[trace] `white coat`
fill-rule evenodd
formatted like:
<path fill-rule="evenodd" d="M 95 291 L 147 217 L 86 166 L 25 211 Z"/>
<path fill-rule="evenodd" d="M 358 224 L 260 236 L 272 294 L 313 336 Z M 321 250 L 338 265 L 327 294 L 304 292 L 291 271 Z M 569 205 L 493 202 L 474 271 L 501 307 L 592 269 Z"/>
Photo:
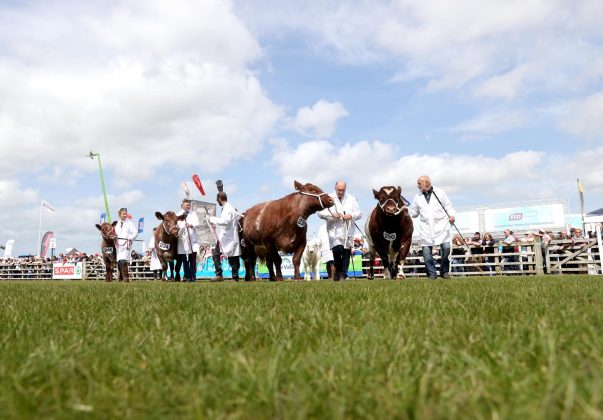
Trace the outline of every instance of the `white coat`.
<path fill-rule="evenodd" d="M 446 242 L 450 242 L 451 239 L 449 218 L 446 213 L 442 208 L 442 204 L 450 216 L 454 216 L 455 212 L 449 199 L 444 191 L 438 188 L 433 188 L 433 190 L 442 203 L 441 206 L 433 192 L 428 204 L 423 194 L 419 191 L 414 197 L 413 201 L 408 209 L 412 218 L 419 218 L 418 223 L 414 222 L 414 226 L 419 232 L 422 246 L 432 246 L 439 245 Z"/>
<path fill-rule="evenodd" d="M 228 257 L 240 256 L 241 254 L 238 231 L 239 230 L 238 223 L 241 216 L 230 203 L 225 202 L 220 217 L 213 216 L 209 218 L 210 223 L 216 225 L 216 231 L 222 254 Z"/>
<path fill-rule="evenodd" d="M 137 238 L 138 231 L 134 224 L 131 220 L 127 220 L 123 222 L 119 220 L 115 227 L 116 237 L 117 235 L 116 244 L 117 260 L 125 260 L 130 261 L 131 259 L 132 241 Z"/>
<path fill-rule="evenodd" d="M 188 213 L 186 220 L 176 222 L 179 228 L 177 248 L 177 254 L 190 254 L 196 250 L 197 238 L 195 228 L 199 226 L 200 222 L 196 212 L 192 211 Z M 184 214 L 184 210 L 182 209 L 175 214 L 178 216 Z M 193 227 L 187 229 L 186 224 L 192 225 Z"/>
<path fill-rule="evenodd" d="M 329 245 L 331 249 L 338 245 L 343 245 L 347 249 L 352 247 L 355 229 L 355 225 L 354 221 L 358 220 L 362 217 L 362 213 L 359 208 L 356 198 L 349 194 L 345 194 L 343 200 L 339 200 L 335 192 L 329 195 L 334 199 L 335 205 L 330 208 L 322 210 L 318 214 L 320 218 L 326 220 L 326 227 L 329 239 Z M 338 217 L 332 217 L 338 213 L 341 215 L 346 214 L 352 215 L 352 220 L 346 221 Z M 347 241 L 343 238 L 347 231 Z"/>
<path fill-rule="evenodd" d="M 154 236 L 152 236 L 148 244 L 148 248 L 150 252 L 151 257 L 150 262 L 150 269 L 151 271 L 156 270 L 161 270 L 162 268 L 161 262 L 158 257 L 155 245 L 155 241 Z"/>
<path fill-rule="evenodd" d="M 333 253 L 330 247 L 330 243 L 326 225 L 324 222 L 320 227 L 317 234 L 318 240 L 320 244 L 321 254 L 321 258 L 323 262 L 334 261 Z"/>

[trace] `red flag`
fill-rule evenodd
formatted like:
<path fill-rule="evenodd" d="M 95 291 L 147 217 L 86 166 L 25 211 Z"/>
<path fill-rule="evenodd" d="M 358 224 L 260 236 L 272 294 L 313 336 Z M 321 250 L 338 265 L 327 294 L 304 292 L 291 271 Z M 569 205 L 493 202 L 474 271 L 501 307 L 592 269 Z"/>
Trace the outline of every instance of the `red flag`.
<path fill-rule="evenodd" d="M 192 179 L 194 183 L 200 192 L 204 197 L 205 193 L 205 192 L 202 185 L 200 180 L 197 174 L 193 174 Z"/>

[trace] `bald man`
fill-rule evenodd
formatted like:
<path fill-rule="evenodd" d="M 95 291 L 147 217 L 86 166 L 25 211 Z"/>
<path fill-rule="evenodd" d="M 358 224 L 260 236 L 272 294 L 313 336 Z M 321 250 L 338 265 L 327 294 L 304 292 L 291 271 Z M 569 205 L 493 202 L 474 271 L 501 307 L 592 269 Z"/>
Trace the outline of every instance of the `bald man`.
<path fill-rule="evenodd" d="M 335 192 L 329 195 L 334 199 L 335 206 L 321 211 L 318 214 L 320 218 L 326 220 L 327 231 L 329 238 L 329 245 L 332 251 L 333 255 L 335 269 L 334 280 L 346 279 L 349 265 L 355 229 L 355 225 L 354 221 L 360 219 L 362 215 L 355 197 L 347 193 L 347 184 L 341 180 L 336 182 L 335 187 Z"/>
<path fill-rule="evenodd" d="M 440 246 L 440 276 L 446 279 L 450 278 L 449 271 L 450 265 L 449 260 L 451 235 L 450 230 L 450 226 L 455 220 L 453 207 L 445 192 L 438 188 L 434 188 L 429 177 L 425 175 L 419 177 L 417 181 L 418 191 L 413 200 L 408 210 L 412 218 L 419 218 L 419 222 L 415 224 L 415 228 L 419 231 L 425 265 L 427 274 L 430 279 L 437 279 L 436 265 L 434 260 L 432 251 L 434 246 Z M 446 210 L 450 216 L 446 215 Z"/>

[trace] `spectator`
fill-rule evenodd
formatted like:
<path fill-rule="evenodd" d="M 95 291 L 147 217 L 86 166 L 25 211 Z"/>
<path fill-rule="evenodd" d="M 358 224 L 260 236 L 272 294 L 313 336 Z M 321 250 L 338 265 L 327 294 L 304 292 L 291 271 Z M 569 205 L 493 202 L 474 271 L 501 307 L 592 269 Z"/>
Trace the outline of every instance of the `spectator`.
<path fill-rule="evenodd" d="M 495 248 L 495 241 L 491 233 L 487 232 L 483 236 L 482 242 L 481 242 L 485 256 L 486 270 L 490 272 L 490 276 L 494 274 L 495 268 L 494 264 L 495 262 L 494 252 Z"/>
<path fill-rule="evenodd" d="M 466 251 L 466 247 L 460 234 L 455 234 L 452 240 L 451 259 L 451 271 L 461 273 L 465 272 L 465 268 L 464 266 L 465 260 L 464 256 Z"/>
<path fill-rule="evenodd" d="M 502 250 L 503 254 L 510 254 L 515 253 L 516 239 L 513 235 L 513 231 L 506 229 L 504 231 L 504 238 L 502 241 Z M 505 255 L 503 258 L 503 271 L 518 271 L 518 267 L 511 263 L 515 263 L 518 261 L 518 257 L 515 255 Z"/>

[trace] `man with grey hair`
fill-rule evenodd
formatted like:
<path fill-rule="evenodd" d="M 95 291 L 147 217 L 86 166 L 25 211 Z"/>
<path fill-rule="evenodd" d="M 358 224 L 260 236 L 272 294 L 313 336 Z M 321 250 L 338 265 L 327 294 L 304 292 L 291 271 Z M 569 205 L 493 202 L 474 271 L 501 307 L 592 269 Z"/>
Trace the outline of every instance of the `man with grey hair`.
<path fill-rule="evenodd" d="M 415 228 L 419 231 L 425 267 L 429 279 L 437 279 L 436 267 L 433 255 L 433 246 L 439 246 L 441 259 L 440 264 L 440 276 L 446 279 L 450 278 L 449 270 L 450 266 L 449 260 L 450 250 L 450 226 L 455 220 L 455 212 L 449 199 L 443 190 L 433 187 L 429 176 L 423 175 L 418 178 L 417 183 L 419 191 L 415 196 L 409 208 L 410 215 L 414 218 L 419 217 L 419 222 L 415 224 Z"/>
<path fill-rule="evenodd" d="M 347 276 L 353 242 L 355 227 L 354 221 L 360 219 L 362 215 L 355 197 L 346 193 L 347 187 L 346 183 L 340 179 L 335 185 L 335 192 L 329 195 L 334 199 L 335 206 L 321 211 L 318 214 L 321 219 L 326 220 L 326 225 L 329 238 L 329 245 L 333 253 L 334 264 L 335 268 L 334 280 L 346 279 Z"/>

